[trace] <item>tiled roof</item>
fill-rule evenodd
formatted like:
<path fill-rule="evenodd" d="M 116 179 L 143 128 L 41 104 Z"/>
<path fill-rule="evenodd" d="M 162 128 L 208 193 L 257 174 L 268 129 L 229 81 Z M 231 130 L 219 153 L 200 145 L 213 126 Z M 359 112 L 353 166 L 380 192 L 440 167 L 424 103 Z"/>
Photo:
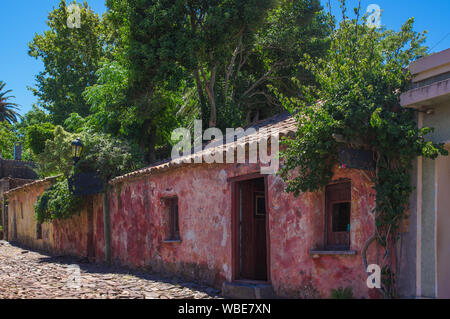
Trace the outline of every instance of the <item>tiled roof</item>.
<path fill-rule="evenodd" d="M 213 141 L 203 146 L 202 150 L 191 155 L 185 156 L 175 160 L 168 160 L 154 164 L 143 169 L 115 178 L 108 183 L 111 185 L 115 185 L 123 182 L 127 180 L 139 178 L 157 172 L 168 170 L 177 167 L 188 165 L 193 165 L 194 159 L 207 154 L 213 155 L 217 152 L 222 152 L 224 155 L 226 150 L 231 150 L 235 151 L 237 146 L 244 147 L 252 143 L 260 141 L 264 139 L 270 140 L 270 136 L 278 134 L 278 137 L 289 136 L 293 135 L 297 130 L 297 123 L 295 118 L 288 113 L 283 113 L 265 120 L 254 123 L 244 128 L 245 131 L 251 128 L 255 129 L 256 133 L 250 134 L 244 137 L 241 137 L 230 143 Z M 226 142 L 226 137 L 223 138 Z"/>
<path fill-rule="evenodd" d="M 21 186 L 10 190 L 4 193 L 4 197 L 9 197 L 19 192 L 28 190 L 29 189 L 38 186 L 44 185 L 48 183 L 53 183 L 57 179 L 62 176 L 60 175 L 56 176 L 50 177 L 44 179 L 32 181 L 32 182 Z"/>

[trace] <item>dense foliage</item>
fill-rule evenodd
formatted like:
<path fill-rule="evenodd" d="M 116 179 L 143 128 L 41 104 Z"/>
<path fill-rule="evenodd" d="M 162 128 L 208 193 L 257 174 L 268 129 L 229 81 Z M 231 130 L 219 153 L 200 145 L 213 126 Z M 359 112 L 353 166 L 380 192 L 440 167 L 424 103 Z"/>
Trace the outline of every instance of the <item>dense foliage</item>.
<path fill-rule="evenodd" d="M 5 122 L 0 121 L 0 154 L 2 158 L 11 159 L 12 159 L 14 150 L 14 141 L 16 141 L 18 137 L 16 133 L 13 129 L 13 127 L 10 123 L 5 121 Z"/>
<path fill-rule="evenodd" d="M 71 142 L 77 138 L 82 140 L 84 147 L 82 157 L 75 168 L 77 172 L 94 172 L 106 182 L 110 179 L 122 174 L 141 168 L 143 164 L 140 153 L 130 147 L 127 143 L 122 140 L 110 137 L 102 133 L 98 133 L 87 130 L 79 133 L 70 133 L 64 130 L 61 126 L 57 126 L 53 132 L 53 138 L 46 140 L 44 151 L 36 155 L 36 160 L 41 170 L 42 176 L 53 176 L 61 174 L 67 177 L 71 176 L 74 171 L 71 149 Z"/>
<path fill-rule="evenodd" d="M 427 141 L 425 137 L 431 130 L 430 128 L 417 129 L 415 113 L 411 110 L 400 107 L 400 94 L 406 90 L 410 80 L 410 73 L 405 71 L 409 63 L 424 54 L 423 35 L 413 31 L 413 19 L 408 20 L 399 31 L 370 29 L 358 19 L 350 20 L 345 16 L 345 5 L 343 19 L 338 29 L 334 30 L 330 49 L 325 59 L 310 59 L 305 65 L 315 76 L 318 87 L 301 87 L 305 95 L 305 100 L 292 102 L 284 100 L 287 108 L 296 114 L 299 127 L 295 139 L 286 141 L 288 149 L 284 152 L 285 164 L 280 173 L 287 182 L 287 190 L 297 195 L 301 192 L 320 190 L 333 179 L 333 170 L 337 164 L 337 148 L 350 144 L 354 147 L 361 147 L 375 151 L 377 155 L 376 174 L 374 181 L 376 193 L 375 233 L 366 246 L 375 241 L 384 252 L 383 257 L 379 263 L 382 267 L 383 279 L 382 293 L 388 297 L 394 297 L 396 293 L 395 247 L 398 237 L 398 230 L 407 210 L 412 189 L 410 182 L 410 173 L 415 156 L 422 156 L 435 159 L 439 154 L 447 154 L 443 146 Z"/>
<path fill-rule="evenodd" d="M 67 179 L 61 179 L 61 180 L 45 191 L 38 201 L 35 206 L 35 214 L 36 220 L 40 223 L 48 222 L 54 219 L 69 219 L 75 214 L 80 212 L 83 206 L 83 198 L 74 195 L 70 193 Z"/>
<path fill-rule="evenodd" d="M 125 140 L 134 148 L 138 147 L 148 164 L 170 156 L 171 132 L 179 126 L 191 128 L 194 120 L 202 119 L 204 130 L 213 125 L 221 128 L 242 126 L 278 113 L 283 108 L 274 94 L 274 89 L 289 97 L 301 97 L 295 85 L 296 80 L 311 84 L 315 80 L 301 63 L 306 52 L 313 57 L 323 57 L 328 47 L 330 29 L 319 0 L 218 1 L 194 1 L 106 0 L 107 10 L 101 18 L 85 3 L 81 7 L 81 28 L 69 28 L 67 24 L 69 1 L 61 0 L 58 7 L 49 13 L 47 22 L 49 30 L 35 36 L 29 45 L 29 55 L 42 61 L 45 69 L 36 76 L 36 85 L 31 89 L 38 98 L 38 103 L 17 127 L 22 140 L 27 142 L 27 149 L 36 154 L 48 135 L 49 124 L 63 126 L 64 130 L 74 133 L 89 130 Z M 27 138 L 27 126 L 44 124 L 42 128 L 34 127 L 29 133 L 34 137 Z"/>
<path fill-rule="evenodd" d="M 276 88 L 287 95 L 298 95 L 298 91 L 293 90 L 292 79 L 308 81 L 308 73 L 297 64 L 303 60 L 304 52 L 314 56 L 321 56 L 327 47 L 328 28 L 318 0 L 274 1 L 166 1 L 132 0 L 126 9 L 128 13 L 129 37 L 126 60 L 129 67 L 129 85 L 128 96 L 142 121 L 140 125 L 150 161 L 155 157 L 152 153 L 162 127 L 170 127 L 175 105 L 180 116 L 187 116 L 190 121 L 197 119 L 203 120 L 204 129 L 216 126 L 222 129 L 240 126 L 272 115 L 281 111 L 281 106 L 273 94 L 271 88 Z"/>
<path fill-rule="evenodd" d="M 61 126 L 70 113 L 79 113 L 82 117 L 90 114 L 90 107 L 82 97 L 82 93 L 86 87 L 95 84 L 97 79 L 95 73 L 103 56 L 105 55 L 102 35 L 104 32 L 100 17 L 91 10 L 85 2 L 80 11 L 81 17 L 81 28 L 68 28 L 67 23 L 68 16 L 66 0 L 61 0 L 59 7 L 49 13 L 47 24 L 50 29 L 42 34 L 36 34 L 29 46 L 29 55 L 42 60 L 45 69 L 36 76 L 36 88 L 32 88 L 33 93 L 38 97 L 41 105 L 52 115 L 54 123 Z"/>
<path fill-rule="evenodd" d="M 47 140 L 53 139 L 53 134 L 55 127 L 52 123 L 42 123 L 40 124 L 34 124 L 26 127 L 26 145 L 34 154 L 38 155 L 45 151 L 45 144 Z"/>
<path fill-rule="evenodd" d="M 86 197 L 73 195 L 69 191 L 67 180 L 72 174 L 82 172 L 93 172 L 105 182 L 119 175 L 141 168 L 143 163 L 140 157 L 139 153 L 135 152 L 123 141 L 109 137 L 105 134 L 88 131 L 84 131 L 76 134 L 66 132 L 61 126 L 57 126 L 53 132 L 53 138 L 46 140 L 44 151 L 36 155 L 36 160 L 39 165 L 40 173 L 44 176 L 57 175 L 62 174 L 61 180 L 48 190 L 45 191 L 43 196 L 39 200 L 36 206 L 36 214 L 40 222 L 47 221 L 54 219 L 68 218 L 81 210 L 86 200 Z M 79 138 L 83 141 L 84 147 L 82 158 L 74 168 L 71 156 L 71 143 L 75 138 Z"/>

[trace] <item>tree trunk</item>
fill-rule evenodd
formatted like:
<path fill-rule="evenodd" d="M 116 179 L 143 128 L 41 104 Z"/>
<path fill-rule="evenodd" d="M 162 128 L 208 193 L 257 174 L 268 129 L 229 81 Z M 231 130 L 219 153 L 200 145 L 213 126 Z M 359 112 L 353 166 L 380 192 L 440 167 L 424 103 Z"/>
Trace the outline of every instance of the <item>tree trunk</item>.
<path fill-rule="evenodd" d="M 139 140 L 139 147 L 140 151 L 144 154 L 144 160 L 148 163 L 154 163 L 156 160 L 155 144 L 156 136 L 156 132 L 150 119 L 144 121 L 141 132 L 141 137 Z"/>
<path fill-rule="evenodd" d="M 201 116 L 203 125 L 206 126 L 207 122 L 207 103 L 204 95 L 200 77 L 198 68 L 194 73 L 196 85 L 199 96 L 201 107 Z"/>
<path fill-rule="evenodd" d="M 149 163 L 153 163 L 156 162 L 156 153 L 155 149 L 156 143 L 156 131 L 155 127 L 151 124 L 150 123 L 151 127 L 149 128 L 148 141 L 148 151 L 147 158 Z"/>
<path fill-rule="evenodd" d="M 209 81 L 208 81 L 202 66 L 201 70 L 201 74 L 203 78 L 205 88 L 207 93 L 210 106 L 210 112 L 209 127 L 215 127 L 217 118 L 216 111 L 216 105 L 214 89 L 215 83 L 216 67 L 214 66 L 211 71 L 211 76 Z"/>

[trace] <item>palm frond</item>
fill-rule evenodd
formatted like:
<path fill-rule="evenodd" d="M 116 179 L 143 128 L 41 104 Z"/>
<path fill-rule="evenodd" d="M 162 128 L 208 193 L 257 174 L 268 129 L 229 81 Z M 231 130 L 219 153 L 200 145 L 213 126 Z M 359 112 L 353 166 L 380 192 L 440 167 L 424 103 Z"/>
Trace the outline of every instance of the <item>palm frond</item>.
<path fill-rule="evenodd" d="M 21 116 L 20 115 L 16 110 L 19 110 L 19 105 L 15 103 L 8 101 L 11 99 L 16 97 L 14 96 L 5 96 L 8 94 L 12 92 L 12 90 L 8 90 L 4 91 L 3 90 L 6 84 L 5 82 L 1 81 L 0 82 L 0 121 L 6 121 L 11 124 L 16 123 Z"/>

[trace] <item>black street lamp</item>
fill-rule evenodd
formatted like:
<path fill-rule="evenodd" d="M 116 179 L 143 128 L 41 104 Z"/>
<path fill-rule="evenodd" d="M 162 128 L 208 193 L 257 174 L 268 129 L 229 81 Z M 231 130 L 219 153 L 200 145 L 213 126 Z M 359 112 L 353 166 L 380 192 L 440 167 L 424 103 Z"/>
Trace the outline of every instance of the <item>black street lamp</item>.
<path fill-rule="evenodd" d="M 83 150 L 83 145 L 80 139 L 78 138 L 72 142 L 72 157 L 75 165 L 78 161 L 79 161 Z"/>

